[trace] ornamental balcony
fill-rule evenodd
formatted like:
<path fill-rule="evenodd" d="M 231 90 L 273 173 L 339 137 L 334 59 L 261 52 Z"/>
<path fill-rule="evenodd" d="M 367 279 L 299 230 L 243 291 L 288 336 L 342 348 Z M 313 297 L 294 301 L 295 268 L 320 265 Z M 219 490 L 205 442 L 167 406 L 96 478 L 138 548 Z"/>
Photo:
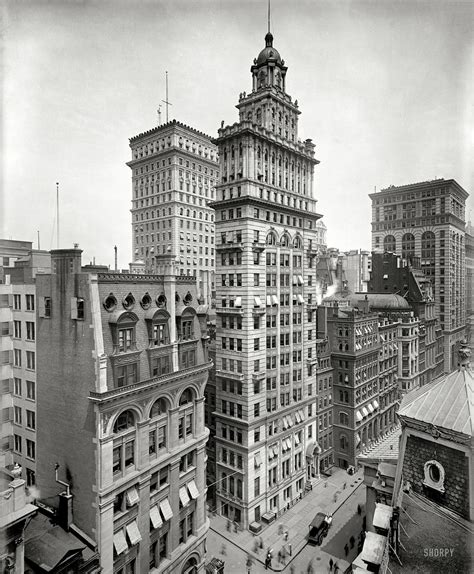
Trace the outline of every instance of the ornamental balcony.
<path fill-rule="evenodd" d="M 243 309 L 240 307 L 216 307 L 216 313 L 220 314 L 237 315 L 243 315 L 244 313 Z"/>
<path fill-rule="evenodd" d="M 216 370 L 216 376 L 223 378 L 239 381 L 243 381 L 244 376 L 243 373 L 239 373 L 235 372 L 220 370 Z"/>
<path fill-rule="evenodd" d="M 264 251 L 266 247 L 266 243 L 257 241 L 256 241 L 252 243 L 252 250 L 255 252 L 260 252 Z"/>
<path fill-rule="evenodd" d="M 229 242 L 217 244 L 215 247 L 216 251 L 222 252 L 229 251 L 243 251 L 243 243 L 241 242 L 237 242 L 227 241 Z"/>

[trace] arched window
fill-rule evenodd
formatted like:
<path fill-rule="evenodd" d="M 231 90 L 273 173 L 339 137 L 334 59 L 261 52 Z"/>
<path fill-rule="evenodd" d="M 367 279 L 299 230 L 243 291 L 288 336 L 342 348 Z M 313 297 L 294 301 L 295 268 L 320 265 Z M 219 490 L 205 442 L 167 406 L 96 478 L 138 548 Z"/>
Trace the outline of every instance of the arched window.
<path fill-rule="evenodd" d="M 293 245 L 295 249 L 302 249 L 302 241 L 300 236 L 296 236 L 294 240 L 294 244 Z"/>
<path fill-rule="evenodd" d="M 340 434 L 340 449 L 343 450 L 347 450 L 348 446 L 348 440 L 346 435 L 342 434 L 341 436 Z"/>
<path fill-rule="evenodd" d="M 189 388 L 188 388 L 183 391 L 183 392 L 180 398 L 179 405 L 180 406 L 182 406 L 193 402 L 194 395 L 193 391 Z"/>
<path fill-rule="evenodd" d="M 132 410 L 126 410 L 121 413 L 117 418 L 114 424 L 113 430 L 114 434 L 122 432 L 126 430 L 135 426 L 135 416 Z"/>
<path fill-rule="evenodd" d="M 120 413 L 115 422 L 113 428 L 113 433 L 119 436 L 113 440 L 113 460 L 112 469 L 114 479 L 122 477 L 126 473 L 134 469 L 135 465 L 135 415 L 131 410 L 127 410 Z"/>
<path fill-rule="evenodd" d="M 156 400 L 152 407 L 150 411 L 150 418 L 153 418 L 166 414 L 168 410 L 168 404 L 167 400 L 163 398 L 158 398 L 160 399 Z"/>
<path fill-rule="evenodd" d="M 182 570 L 182 574 L 197 574 L 198 570 L 197 569 L 197 561 L 195 557 L 190 557 L 186 562 Z M 188 522 L 188 527 L 187 532 L 182 532 L 184 540 L 193 533 L 192 517 L 188 515 L 183 522 Z M 183 528 L 184 530 L 184 525 Z"/>
<path fill-rule="evenodd" d="M 273 232 L 271 232 L 267 235 L 266 244 L 269 245 L 275 246 L 277 242 L 277 238 L 275 233 Z"/>
<path fill-rule="evenodd" d="M 396 251 L 396 240 L 394 236 L 392 235 L 386 235 L 384 239 L 384 251 L 386 252 L 395 253 Z"/>
<path fill-rule="evenodd" d="M 163 398 L 159 398 L 153 405 L 150 411 L 150 418 L 152 421 L 149 428 L 149 456 L 156 456 L 159 452 L 163 452 L 167 447 L 168 425 L 168 419 L 167 414 L 169 405 L 167 400 Z"/>
<path fill-rule="evenodd" d="M 178 435 L 179 440 L 185 441 L 193 436 L 194 430 L 194 393 L 192 389 L 186 388 L 180 397 L 179 404 Z"/>
<path fill-rule="evenodd" d="M 402 258 L 410 260 L 414 257 L 415 253 L 415 238 L 412 233 L 408 233 L 403 235 L 402 240 Z"/>
<path fill-rule="evenodd" d="M 435 272 L 435 260 L 436 248 L 435 235 L 432 231 L 427 231 L 422 234 L 421 241 L 421 266 L 427 276 L 434 276 Z"/>
<path fill-rule="evenodd" d="M 281 239 L 280 244 L 281 247 L 289 247 L 290 240 L 287 234 L 284 234 Z"/>
<path fill-rule="evenodd" d="M 339 423 L 343 425 L 348 426 L 349 424 L 349 417 L 347 413 L 341 412 L 339 414 Z"/>

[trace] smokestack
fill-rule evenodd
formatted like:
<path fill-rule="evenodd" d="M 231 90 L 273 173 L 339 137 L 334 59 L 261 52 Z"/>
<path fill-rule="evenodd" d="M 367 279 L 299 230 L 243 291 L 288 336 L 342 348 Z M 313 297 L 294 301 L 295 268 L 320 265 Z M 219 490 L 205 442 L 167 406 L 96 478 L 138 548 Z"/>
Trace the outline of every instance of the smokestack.
<path fill-rule="evenodd" d="M 117 254 L 117 247 L 115 244 L 114 248 L 115 256 L 115 271 L 118 271 L 118 267 Z"/>

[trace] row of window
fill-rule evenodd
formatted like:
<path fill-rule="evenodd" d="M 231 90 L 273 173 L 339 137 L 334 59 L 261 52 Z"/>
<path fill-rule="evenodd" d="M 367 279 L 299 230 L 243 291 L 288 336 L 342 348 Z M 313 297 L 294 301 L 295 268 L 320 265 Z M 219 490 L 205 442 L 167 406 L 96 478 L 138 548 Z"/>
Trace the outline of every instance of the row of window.
<path fill-rule="evenodd" d="M 35 322 L 25 321 L 26 331 L 26 340 L 33 341 L 35 340 Z M 13 320 L 13 337 L 21 339 L 22 337 L 22 321 L 18 320 Z"/>
<path fill-rule="evenodd" d="M 13 355 L 13 365 L 19 368 L 23 366 L 23 353 L 26 357 L 26 369 L 31 370 L 36 370 L 36 355 L 34 351 L 24 351 L 15 348 Z"/>
<path fill-rule="evenodd" d="M 23 297 L 25 297 L 25 306 L 24 308 L 28 311 L 35 311 L 35 296 L 31 294 L 27 294 Z M 22 294 L 13 294 L 13 310 L 22 310 Z"/>
<path fill-rule="evenodd" d="M 36 384 L 34 381 L 26 380 L 26 398 L 34 401 L 36 398 Z M 23 382 L 21 378 L 15 377 L 14 380 L 14 385 L 13 392 L 15 396 L 22 397 L 23 395 Z"/>
<path fill-rule="evenodd" d="M 18 454 L 25 454 L 27 458 L 33 461 L 36 459 L 36 446 L 35 441 L 29 439 L 25 439 L 26 450 L 24 453 L 23 446 L 23 437 L 14 433 L 14 452 Z M 28 480 L 30 481 L 29 486 L 35 483 L 35 475 L 33 471 L 33 474 L 29 476 Z"/>

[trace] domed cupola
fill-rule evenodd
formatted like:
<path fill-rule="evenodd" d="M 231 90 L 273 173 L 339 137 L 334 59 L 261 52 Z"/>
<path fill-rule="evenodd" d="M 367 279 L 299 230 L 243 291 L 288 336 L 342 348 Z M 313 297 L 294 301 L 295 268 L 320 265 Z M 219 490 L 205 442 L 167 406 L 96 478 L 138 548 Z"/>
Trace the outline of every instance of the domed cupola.
<path fill-rule="evenodd" d="M 273 36 L 269 30 L 265 37 L 265 47 L 254 60 L 254 64 L 251 68 L 253 79 L 253 91 L 272 87 L 285 92 L 285 78 L 287 69 L 284 65 L 284 61 L 277 50 L 273 46 Z"/>

